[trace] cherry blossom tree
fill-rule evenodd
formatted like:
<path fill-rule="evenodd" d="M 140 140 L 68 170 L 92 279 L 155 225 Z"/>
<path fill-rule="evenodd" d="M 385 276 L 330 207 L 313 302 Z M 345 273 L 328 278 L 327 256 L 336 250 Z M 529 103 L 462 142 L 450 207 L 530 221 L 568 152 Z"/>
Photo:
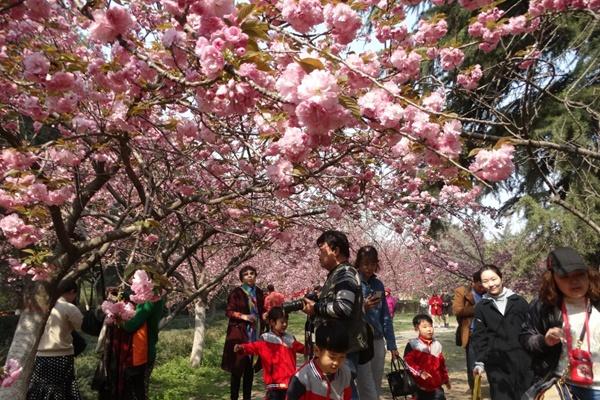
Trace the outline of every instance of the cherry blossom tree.
<path fill-rule="evenodd" d="M 397 231 L 424 237 L 430 222 L 475 202 L 485 182 L 506 179 L 513 170 L 511 156 L 518 141 L 504 142 L 466 158 L 461 139 L 470 123 L 505 127 L 503 121 L 447 111 L 446 90 L 455 84 L 475 92 L 488 70 L 465 64 L 461 52 L 465 45 L 487 51 L 541 30 L 544 19 L 571 12 L 597 16 L 597 0 L 575 0 L 558 6 L 532 0 L 529 9 L 507 20 L 488 0 L 451 5 L 469 10 L 476 18 L 464 43 L 440 46 L 449 26 L 442 16 L 422 18 L 411 32 L 405 21 L 405 10 L 417 1 L 355 1 L 347 4 L 306 0 L 258 1 L 236 4 L 230 0 L 162 0 L 111 2 L 36 0 L 12 0 L 0 8 L 0 174 L 0 230 L 10 246 L 4 254 L 12 270 L 24 283 L 23 310 L 8 357 L 22 365 L 21 377 L 2 396 L 24 399 L 37 345 L 62 279 L 76 278 L 101 262 L 131 269 L 152 260 L 155 284 L 162 276 L 177 280 L 181 270 L 200 267 L 204 278 L 186 294 L 187 301 L 199 298 L 239 264 L 276 240 L 291 222 L 319 216 L 358 218 L 367 210 Z M 444 70 L 460 68 L 460 74 L 448 84 L 424 85 L 423 64 L 439 62 Z M 203 267 L 197 252 L 214 253 L 214 242 L 227 253 L 227 241 L 234 245 L 215 271 Z M 140 274 L 134 284 L 147 298 L 150 283 Z M 355 51 L 359 42 L 369 43 L 369 50 Z"/>

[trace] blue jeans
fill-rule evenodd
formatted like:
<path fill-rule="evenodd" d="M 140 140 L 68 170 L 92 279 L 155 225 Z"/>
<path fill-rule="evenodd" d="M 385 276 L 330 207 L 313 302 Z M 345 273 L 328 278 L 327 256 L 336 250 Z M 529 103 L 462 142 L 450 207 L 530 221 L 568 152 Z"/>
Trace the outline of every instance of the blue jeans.
<path fill-rule="evenodd" d="M 352 400 L 359 400 L 358 390 L 356 384 L 356 379 L 358 367 L 359 352 L 354 352 L 346 354 L 346 362 L 351 372 L 352 377 L 351 382 L 352 396 Z"/>
<path fill-rule="evenodd" d="M 592 388 L 586 388 L 570 385 L 570 388 L 573 395 L 575 395 L 577 400 L 600 400 L 600 390 L 590 389 Z"/>

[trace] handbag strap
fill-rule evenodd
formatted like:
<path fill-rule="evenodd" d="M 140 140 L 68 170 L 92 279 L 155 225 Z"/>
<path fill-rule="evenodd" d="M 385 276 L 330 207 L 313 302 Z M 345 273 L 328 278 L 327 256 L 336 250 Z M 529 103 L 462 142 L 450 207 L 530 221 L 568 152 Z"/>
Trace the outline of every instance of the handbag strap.
<path fill-rule="evenodd" d="M 396 371 L 400 370 L 400 365 L 402 368 L 403 369 L 408 370 L 408 368 L 402 357 L 394 358 L 392 356 L 391 363 L 391 369 L 392 371 Z"/>

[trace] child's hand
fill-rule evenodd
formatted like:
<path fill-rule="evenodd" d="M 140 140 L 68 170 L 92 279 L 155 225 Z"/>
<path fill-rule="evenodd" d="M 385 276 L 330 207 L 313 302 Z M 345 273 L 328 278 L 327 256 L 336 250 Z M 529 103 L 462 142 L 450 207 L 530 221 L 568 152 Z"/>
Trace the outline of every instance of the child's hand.
<path fill-rule="evenodd" d="M 237 344 L 235 344 L 233 349 L 234 351 L 234 352 L 238 353 L 243 352 L 243 347 L 241 345 Z"/>
<path fill-rule="evenodd" d="M 421 371 L 419 375 L 422 379 L 426 380 L 432 377 L 429 373 L 425 371 Z"/>
<path fill-rule="evenodd" d="M 448 390 L 451 390 L 452 386 L 450 381 L 448 381 L 445 385 Z"/>

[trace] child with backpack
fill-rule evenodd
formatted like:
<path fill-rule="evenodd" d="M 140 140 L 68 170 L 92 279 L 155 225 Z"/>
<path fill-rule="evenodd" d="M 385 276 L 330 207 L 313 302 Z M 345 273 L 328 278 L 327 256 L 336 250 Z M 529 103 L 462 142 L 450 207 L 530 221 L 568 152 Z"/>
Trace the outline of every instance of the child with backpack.
<path fill-rule="evenodd" d="M 296 340 L 292 335 L 286 332 L 288 321 L 288 317 L 285 313 L 282 307 L 273 307 L 268 312 L 267 319 L 271 330 L 261 335 L 260 340 L 251 343 L 237 344 L 234 347 L 234 351 L 244 354 L 260 356 L 263 369 L 263 377 L 266 387 L 266 400 L 285 400 L 287 390 L 290 379 L 296 371 L 296 353 L 304 353 L 304 345 Z"/>
<path fill-rule="evenodd" d="M 449 390 L 451 387 L 446 366 L 441 343 L 433 337 L 434 333 L 433 320 L 429 315 L 423 314 L 418 314 L 413 319 L 413 325 L 418 335 L 417 339 L 412 339 L 408 342 L 404 352 L 404 360 L 414 378 L 417 387 L 416 400 L 445 400 L 445 395 L 442 385 L 446 385 Z"/>

